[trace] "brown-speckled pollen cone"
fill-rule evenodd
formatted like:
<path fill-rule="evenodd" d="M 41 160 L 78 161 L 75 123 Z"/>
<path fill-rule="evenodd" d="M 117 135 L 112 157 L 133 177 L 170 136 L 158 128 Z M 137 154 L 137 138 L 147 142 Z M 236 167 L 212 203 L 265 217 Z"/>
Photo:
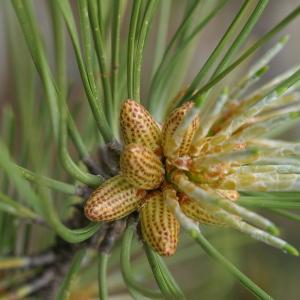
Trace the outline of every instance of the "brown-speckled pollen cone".
<path fill-rule="evenodd" d="M 131 144 L 126 146 L 121 156 L 120 163 L 120 169 L 122 173 L 131 184 L 136 187 L 148 190 L 155 189 L 159 187 L 162 182 L 164 178 L 164 169 L 163 165 L 158 156 L 153 153 L 150 149 L 144 146 L 136 144 Z"/>
<path fill-rule="evenodd" d="M 117 175 L 104 182 L 100 187 L 95 190 L 87 201 L 84 208 L 85 213 L 86 217 L 92 221 L 111 221 L 119 219 L 129 214 L 138 208 L 146 194 L 146 191 L 134 187 L 121 175 Z"/>
<path fill-rule="evenodd" d="M 124 143 L 127 145 L 130 144 L 135 143 L 146 146 L 150 149 L 156 153 L 160 153 L 161 145 L 161 130 L 156 122 L 145 108 L 145 107 L 136 102 L 132 100 L 128 99 L 123 103 L 120 114 L 120 119 L 121 131 Z"/>
<path fill-rule="evenodd" d="M 193 107 L 194 103 L 192 102 L 188 102 L 183 105 L 170 113 L 163 127 L 162 132 L 162 144 L 164 155 L 169 158 L 174 157 L 178 157 L 183 156 L 188 154 L 191 146 L 194 135 L 199 125 L 199 119 L 198 117 L 193 120 L 185 132 L 182 140 L 180 145 L 176 145 L 174 138 L 174 134 L 177 128 L 178 128 L 187 112 Z"/>
<path fill-rule="evenodd" d="M 204 224 L 223 225 L 223 223 L 213 216 L 213 214 L 209 211 L 197 201 L 191 199 L 183 193 L 179 193 L 179 203 L 182 211 L 185 215 L 193 220 L 202 224 Z"/>
<path fill-rule="evenodd" d="M 177 247 L 179 236 L 179 224 L 175 217 L 165 202 L 163 198 L 162 192 L 156 191 L 148 195 L 145 203 L 142 207 L 140 211 L 140 219 L 142 235 L 145 241 L 160 255 L 165 256 L 169 256 L 175 253 Z"/>

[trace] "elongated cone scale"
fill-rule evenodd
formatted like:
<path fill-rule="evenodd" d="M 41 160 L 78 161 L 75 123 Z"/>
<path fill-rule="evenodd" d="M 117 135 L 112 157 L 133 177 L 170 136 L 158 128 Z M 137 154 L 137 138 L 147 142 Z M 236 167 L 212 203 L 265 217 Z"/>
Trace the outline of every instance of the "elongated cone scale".
<path fill-rule="evenodd" d="M 116 176 L 111 178 L 105 182 L 91 194 L 90 198 L 86 202 L 84 209 L 86 217 L 92 221 L 111 221 L 119 219 L 129 214 L 138 208 L 146 194 L 145 190 L 138 189 L 134 187 L 126 181 L 125 177 L 121 175 Z"/>
<path fill-rule="evenodd" d="M 175 217 L 165 202 L 163 198 L 162 192 L 156 191 L 151 193 L 147 196 L 145 204 L 142 207 L 140 211 L 140 220 L 142 235 L 145 241 L 160 255 L 165 256 L 169 256 L 175 253 L 177 246 L 178 242 L 179 230 L 179 224 Z"/>
<path fill-rule="evenodd" d="M 174 135 L 175 131 L 181 123 L 184 117 L 189 110 L 193 107 L 194 103 L 192 102 L 188 102 L 183 105 L 170 113 L 163 127 L 162 132 L 162 143 L 164 155 L 167 157 L 180 157 L 188 154 L 195 133 L 199 125 L 199 118 L 195 118 L 191 123 L 188 128 L 185 132 L 182 140 L 179 146 L 175 144 Z"/>
<path fill-rule="evenodd" d="M 224 223 L 219 221 L 213 216 L 211 212 L 210 212 L 197 201 L 195 201 L 189 198 L 189 197 L 182 193 L 180 193 L 179 196 L 179 202 L 181 209 L 185 215 L 193 220 L 202 224 L 223 225 L 224 225 Z"/>
<path fill-rule="evenodd" d="M 126 146 L 121 156 L 120 163 L 120 168 L 122 173 L 126 178 L 126 180 L 134 186 L 138 188 L 149 190 L 158 188 L 162 182 L 164 178 L 164 169 L 162 163 L 158 157 L 153 151 L 146 147 L 141 145 L 135 144 L 131 144 Z"/>
<path fill-rule="evenodd" d="M 220 197 L 233 201 L 237 201 L 239 199 L 240 195 L 238 191 L 234 190 L 230 190 L 216 189 L 215 191 Z"/>
<path fill-rule="evenodd" d="M 149 113 L 143 106 L 132 100 L 128 99 L 123 104 L 121 109 L 120 118 L 120 122 L 122 135 L 125 145 L 135 143 L 146 146 L 156 153 L 160 155 L 161 134 L 161 130 L 156 122 Z"/>

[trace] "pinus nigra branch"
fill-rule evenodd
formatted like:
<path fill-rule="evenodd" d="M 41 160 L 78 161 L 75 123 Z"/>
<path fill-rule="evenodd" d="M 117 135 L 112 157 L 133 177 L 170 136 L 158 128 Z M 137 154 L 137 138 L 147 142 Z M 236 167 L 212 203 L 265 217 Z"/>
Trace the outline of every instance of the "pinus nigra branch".
<path fill-rule="evenodd" d="M 221 287 L 205 258 L 206 254 L 259 299 L 272 299 L 267 290 L 277 298 L 277 291 L 265 282 L 259 282 L 260 287 L 241 271 L 237 258 L 243 259 L 246 252 L 242 247 L 257 240 L 295 256 L 299 255 L 298 250 L 280 237 L 278 226 L 263 215 L 265 211 L 291 221 L 299 222 L 300 168 L 300 146 L 298 141 L 285 141 L 274 137 L 277 133 L 293 126 L 300 117 L 300 70 L 297 63 L 261 86 L 260 81 L 269 70 L 271 62 L 289 42 L 285 34 L 247 68 L 244 63 L 300 15 L 298 6 L 244 50 L 245 45 L 258 22 L 271 12 L 267 0 L 243 1 L 214 48 L 191 78 L 189 70 L 199 59 L 198 44 L 205 43 L 200 34 L 231 8 L 230 0 L 214 1 L 188 0 L 180 2 L 149 0 L 120 1 L 64 0 L 47 1 L 46 5 L 19 0 L 8 3 L 1 3 L 5 16 L 7 48 L 9 68 L 13 70 L 8 100 L 1 113 L 0 160 L 0 299 L 70 299 L 75 297 L 108 299 L 112 296 L 125 297 L 129 294 L 135 299 L 185 299 L 193 293 L 193 285 L 202 289 L 197 299 L 211 287 L 215 290 Z M 226 245 L 214 245 L 226 233 L 230 238 Z M 47 33 L 40 17 L 40 6 L 46 14 Z M 200 257 L 204 272 L 194 266 Z M 282 268 L 285 277 L 292 281 L 292 274 Z M 187 274 L 190 285 L 185 286 L 182 274 Z M 239 68 L 243 75 L 239 80 L 234 71 Z M 218 278 L 226 276 L 220 267 Z M 204 276 L 208 285 L 201 285 Z M 230 74 L 225 84 L 222 80 Z M 231 287 L 231 297 L 236 291 Z"/>

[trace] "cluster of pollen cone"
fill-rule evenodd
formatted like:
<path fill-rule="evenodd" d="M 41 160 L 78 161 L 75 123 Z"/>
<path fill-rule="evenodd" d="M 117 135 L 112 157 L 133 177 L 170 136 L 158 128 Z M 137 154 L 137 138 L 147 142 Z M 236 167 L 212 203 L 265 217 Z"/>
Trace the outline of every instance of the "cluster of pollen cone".
<path fill-rule="evenodd" d="M 93 192 L 85 205 L 85 215 L 92 221 L 113 221 L 124 217 L 135 211 L 139 211 L 139 222 L 143 239 L 160 255 L 172 255 L 176 250 L 179 238 L 180 224 L 186 221 L 196 223 L 230 227 L 238 230 L 266 243 L 296 255 L 298 251 L 276 236 L 278 232 L 275 226 L 267 219 L 237 204 L 241 192 L 254 191 L 284 191 L 299 188 L 300 181 L 298 174 L 288 172 L 286 163 L 282 164 L 280 171 L 277 164 L 271 162 L 275 151 L 271 140 L 256 139 L 256 135 L 263 131 L 265 124 L 278 117 L 275 112 L 265 114 L 254 119 L 249 119 L 235 129 L 231 128 L 240 115 L 239 107 L 230 105 L 221 113 L 216 113 L 216 107 L 209 118 L 202 120 L 198 113 L 183 126 L 183 122 L 196 109 L 191 101 L 170 112 L 163 125 L 158 124 L 143 106 L 132 100 L 126 100 L 122 106 L 120 114 L 120 125 L 124 147 L 121 153 L 119 174 L 106 181 Z M 282 148 L 293 151 L 292 145 L 282 142 Z M 282 152 L 281 160 L 287 159 Z M 262 160 L 270 161 L 261 165 Z"/>

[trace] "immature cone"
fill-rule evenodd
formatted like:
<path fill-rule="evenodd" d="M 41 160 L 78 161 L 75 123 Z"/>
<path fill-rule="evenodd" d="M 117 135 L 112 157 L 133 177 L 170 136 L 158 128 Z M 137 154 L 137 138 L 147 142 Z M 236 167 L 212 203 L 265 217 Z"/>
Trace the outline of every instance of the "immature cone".
<path fill-rule="evenodd" d="M 181 209 L 185 215 L 193 220 L 202 224 L 204 224 L 223 225 L 223 223 L 214 217 L 213 214 L 206 209 L 197 201 L 191 199 L 187 196 L 186 195 L 181 193 L 179 197 L 179 201 Z"/>
<path fill-rule="evenodd" d="M 143 106 L 132 100 L 128 99 L 123 104 L 121 109 L 120 118 L 120 122 L 122 135 L 125 145 L 135 143 L 146 146 L 152 150 L 156 153 L 160 153 L 161 134 L 161 130 L 156 122 L 149 113 Z"/>
<path fill-rule="evenodd" d="M 182 140 L 180 146 L 176 145 L 174 138 L 174 134 L 177 128 L 178 128 L 187 112 L 193 107 L 194 103 L 192 102 L 188 102 L 183 105 L 170 113 L 163 127 L 162 132 L 162 143 L 164 155 L 168 157 L 178 157 L 183 156 L 188 154 L 189 152 L 194 135 L 199 125 L 199 118 L 195 118 L 191 123 L 188 128 L 185 132 Z"/>
<path fill-rule="evenodd" d="M 123 175 L 117 175 L 104 182 L 100 187 L 95 190 L 87 201 L 84 209 L 86 217 L 92 221 L 111 221 L 119 219 L 129 214 L 138 208 L 146 193 L 144 190 L 135 188 L 129 183 L 126 180 Z"/>
<path fill-rule="evenodd" d="M 178 241 L 179 231 L 179 224 L 175 217 L 171 211 L 166 204 L 163 198 L 162 192 L 157 191 L 151 193 L 146 199 L 145 203 L 142 207 L 140 211 L 140 220 L 142 235 L 145 241 L 160 255 L 164 256 L 168 256 L 174 254 L 176 250 Z"/>
<path fill-rule="evenodd" d="M 162 163 L 158 157 L 148 148 L 144 146 L 136 144 L 131 144 L 126 146 L 121 156 L 120 163 L 120 168 L 122 173 L 126 178 L 126 180 L 134 186 L 138 188 L 149 190 L 158 188 L 162 182 L 164 177 L 164 169 Z"/>

